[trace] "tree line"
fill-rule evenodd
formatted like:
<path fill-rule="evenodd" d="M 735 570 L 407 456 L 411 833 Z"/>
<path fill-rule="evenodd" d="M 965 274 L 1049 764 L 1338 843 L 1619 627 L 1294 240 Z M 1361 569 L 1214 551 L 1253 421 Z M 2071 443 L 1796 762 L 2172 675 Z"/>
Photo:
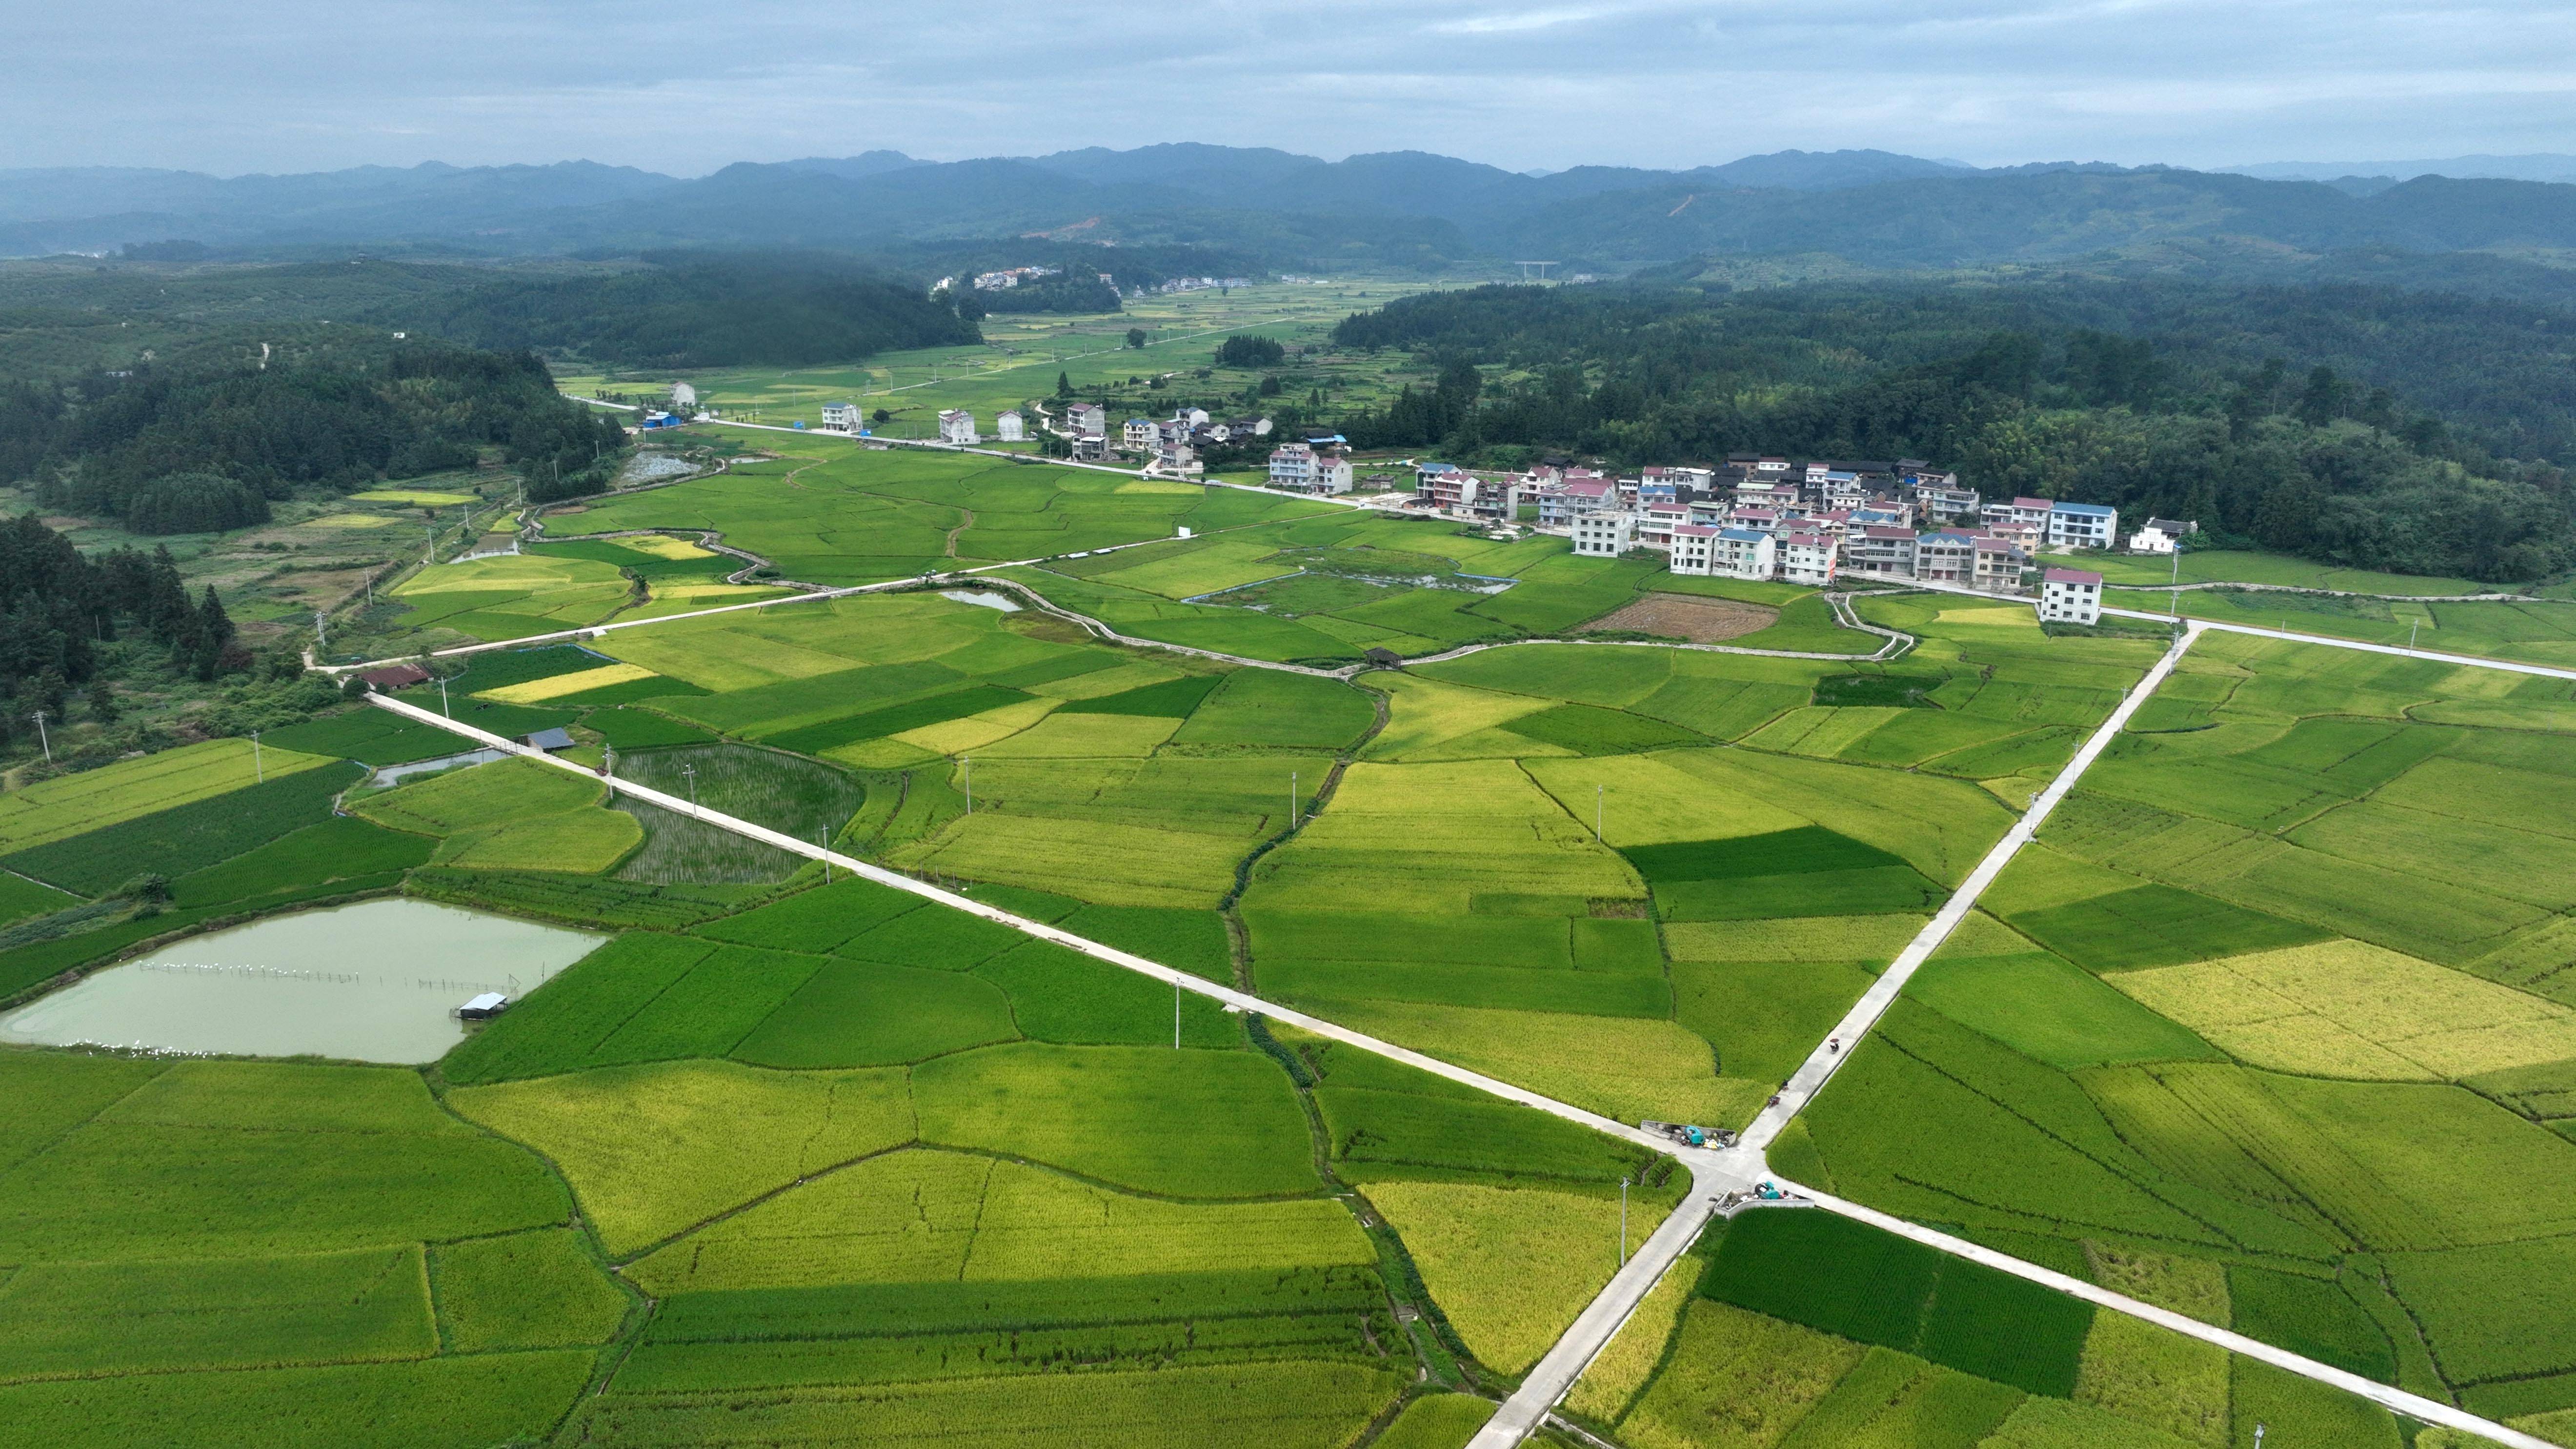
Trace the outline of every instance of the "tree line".
<path fill-rule="evenodd" d="M 1622 465 L 1707 460 L 1737 451 L 1934 460 L 1990 494 L 2026 494 L 2113 504 L 2127 514 L 2192 518 L 2217 535 L 2352 566 L 2499 580 L 2536 578 L 2576 563 L 2576 525 L 2560 460 L 2576 453 L 2576 381 L 2541 361 L 2576 332 L 2576 314 L 2366 288 L 2267 288 L 2058 280 L 2013 287 L 1912 284 L 1807 287 L 1734 294 L 1668 286 L 1500 287 L 1419 295 L 1344 321 L 1335 341 L 1351 348 L 1406 348 L 1433 365 L 1433 378 L 1339 424 L 1362 447 L 1436 447 L 1464 461 L 1518 462 L 1555 449 L 1602 456 Z"/>
<path fill-rule="evenodd" d="M 480 351 L 436 344 L 334 345 L 257 352 L 230 347 L 121 371 L 96 370 L 66 381 L 23 380 L 0 389 L 0 478 L 27 485 L 50 507 L 122 520 L 133 532 L 173 534 L 264 522 L 270 502 L 309 489 L 345 492 L 383 480 L 474 466 L 489 448 L 527 475 L 531 498 L 573 497 L 605 485 L 626 445 L 621 425 L 559 396 L 542 362 L 530 354 Z"/>

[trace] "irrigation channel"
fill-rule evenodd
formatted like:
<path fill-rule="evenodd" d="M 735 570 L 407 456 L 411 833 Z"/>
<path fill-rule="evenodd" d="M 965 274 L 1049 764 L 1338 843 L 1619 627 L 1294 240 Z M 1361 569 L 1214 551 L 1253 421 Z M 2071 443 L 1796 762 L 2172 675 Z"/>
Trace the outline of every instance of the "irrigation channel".
<path fill-rule="evenodd" d="M 1693 1189 L 1602 1290 L 1470 1442 L 1469 1449 L 1514 1449 L 1535 1432 L 1666 1272 L 1717 1214 L 1757 1206 L 1747 1195 L 1771 1176 L 1761 1148 L 1821 1089 L 1892 1004 L 1907 977 L 1956 929 L 1988 886 L 2206 631 L 2265 632 L 2187 620 L 2171 646 L 1970 874 L 1956 893 L 1793 1076 L 1775 1106 L 1766 1107 L 1732 1149 L 1679 1148 L 1669 1139 L 1274 1003 L 754 824 L 624 780 L 605 781 L 617 790 L 879 883 L 978 916 L 1250 1013 L 1254 1012 L 1599 1132 L 1670 1154 L 1692 1172 Z M 2463 1430 L 2513 1449 L 2557 1449 L 2550 1442 L 2459 1409 L 2163 1309 L 1974 1243 L 1820 1192 L 1786 1183 L 1782 1207 L 1829 1211 L 2351 1393 L 2413 1419 Z M 387 696 L 369 695 L 370 704 L 510 752 L 596 779 L 590 770 Z M 2300 641 L 2572 679 L 2576 671 L 2467 659 L 2302 635 Z"/>

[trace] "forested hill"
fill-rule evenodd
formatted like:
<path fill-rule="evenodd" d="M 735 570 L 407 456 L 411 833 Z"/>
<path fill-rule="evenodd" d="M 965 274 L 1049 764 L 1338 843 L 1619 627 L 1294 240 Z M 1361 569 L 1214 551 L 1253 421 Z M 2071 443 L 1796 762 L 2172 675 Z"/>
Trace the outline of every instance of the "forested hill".
<path fill-rule="evenodd" d="M 2043 281 L 2014 286 L 1950 282 L 1715 292 L 1658 284 L 1555 288 L 1501 287 L 1419 295 L 1346 320 L 1335 334 L 1341 346 L 1408 349 L 1444 363 L 1436 388 L 1404 391 L 1388 408 L 1343 420 L 1341 430 L 1363 445 L 1438 447 L 1461 458 L 1511 461 L 1560 448 L 1626 463 L 1704 461 L 1742 450 L 1941 460 L 1983 491 L 2075 499 L 2200 521 L 2218 533 L 2353 566 L 2506 580 L 2535 578 L 2576 563 L 2564 467 L 2576 454 L 2576 312 L 2364 287 L 2272 288 L 2169 282 Z"/>
<path fill-rule="evenodd" d="M 920 282 L 884 274 L 849 258 L 797 253 L 727 254 L 672 253 L 649 256 L 650 267 L 629 272 L 569 277 L 510 277 L 434 303 L 426 326 L 448 337 L 480 347 L 542 350 L 600 362 L 647 366 L 692 367 L 853 361 L 886 350 L 980 342 L 982 336 L 969 315 L 930 299 Z"/>
<path fill-rule="evenodd" d="M 66 380 L 21 380 L 0 389 L 0 481 L 29 485 L 51 507 L 123 519 L 138 531 L 177 532 L 236 526 L 266 518 L 266 501 L 310 489 L 348 491 L 381 480 L 474 465 L 489 447 L 526 474 L 533 498 L 569 496 L 597 488 L 619 459 L 625 437 L 618 424 L 559 396 L 542 362 L 531 354 L 400 343 L 345 327 L 266 346 L 207 343 L 176 359 Z"/>

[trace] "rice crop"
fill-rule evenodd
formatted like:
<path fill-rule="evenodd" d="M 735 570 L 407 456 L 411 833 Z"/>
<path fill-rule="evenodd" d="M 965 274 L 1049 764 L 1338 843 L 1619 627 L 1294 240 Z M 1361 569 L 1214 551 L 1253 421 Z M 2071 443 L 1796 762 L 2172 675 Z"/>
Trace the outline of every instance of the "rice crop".
<path fill-rule="evenodd" d="M 1689 1303 L 1665 1364 L 1619 1426 L 1622 1439 L 1646 1449 L 1766 1449 L 1779 1443 L 1866 1354 L 1863 1346 L 1702 1298 Z"/>
<path fill-rule="evenodd" d="M 1223 674 L 1191 675 L 1109 695 L 1074 700 L 1061 707 L 1066 715 L 1127 715 L 1186 719 L 1207 697 L 1226 682 Z"/>
<path fill-rule="evenodd" d="M 38 1263 L 19 1269 L 0 1292 L 0 1381 L 114 1372 L 268 1366 L 426 1357 L 437 1349 L 420 1247 L 373 1247 L 288 1257 L 216 1258 L 140 1263 Z"/>
<path fill-rule="evenodd" d="M 1557 746 L 1581 755 L 1617 755 L 1681 745 L 1707 743 L 1703 736 L 1658 719 L 1582 704 L 1561 704 L 1515 718 L 1502 727 L 1511 733 L 1543 744 Z"/>
<path fill-rule="evenodd" d="M 1959 956 L 1946 950 L 1908 982 L 1907 993 L 1951 1018 L 2044 1063 L 2065 1070 L 2152 1060 L 2211 1059 L 2219 1055 L 2200 1037 L 2174 1023 L 2191 1019 L 2169 1011 L 2161 1016 L 2051 955 L 2033 952 L 2002 956 Z"/>
<path fill-rule="evenodd" d="M 681 810 L 675 810 L 621 793 L 613 798 L 611 812 L 630 818 L 638 835 L 630 851 L 616 861 L 615 879 L 655 885 L 766 885 L 787 880 L 808 863 L 805 856 L 745 836 Z"/>
<path fill-rule="evenodd" d="M 1176 1367 L 1147 1372 L 1036 1375 L 1014 1380 L 1006 1393 L 973 1379 L 877 1386 L 684 1395 L 610 1394 L 585 1404 L 572 1430 L 599 1441 L 650 1447 L 727 1441 L 794 1442 L 854 1436 L 876 1442 L 911 1442 L 946 1434 L 992 1443 L 1041 1438 L 1064 1449 L 1189 1449 L 1212 1442 L 1257 1442 L 1280 1449 L 1340 1449 L 1395 1398 L 1404 1381 L 1388 1371 L 1352 1361 L 1291 1361 Z"/>
<path fill-rule="evenodd" d="M 2169 886 L 2148 883 L 2066 904 L 2010 915 L 2015 928 L 2085 968 L 2104 972 L 2167 965 L 2304 944 L 2331 936 L 2316 926 L 2275 916 Z"/>
<path fill-rule="evenodd" d="M 1591 1419 L 1614 1424 L 1653 1376 L 1685 1310 L 1690 1304 L 1705 1260 L 1693 1253 L 1676 1259 L 1593 1362 L 1588 1365 L 1565 1401 L 1568 1408 Z"/>
<path fill-rule="evenodd" d="M 830 1166 L 899 1145 L 913 1137 L 911 1105 L 900 1070 L 782 1073 L 717 1061 L 686 1061 L 607 1068 L 566 1076 L 457 1089 L 448 1100 L 464 1116 L 536 1148 L 564 1173 L 611 1254 L 629 1254 L 722 1211 Z"/>
<path fill-rule="evenodd" d="M 2251 1442 L 2253 1424 L 2262 1423 L 2286 1442 L 2329 1443 L 2354 1449 L 2399 1449 L 2406 1441 L 2400 1424 L 2387 1409 L 2331 1386 L 2240 1356 L 2233 1361 L 2234 1434 L 2239 1442 Z"/>
<path fill-rule="evenodd" d="M 452 836 L 434 859 L 457 869 L 551 871 L 588 875 L 607 870 L 631 854 L 643 840 L 643 830 L 633 817 L 616 811 L 583 807 L 533 819 L 516 821 L 487 832 L 470 832 Z"/>
<path fill-rule="evenodd" d="M 500 1232 L 562 1220 L 566 1207 L 561 1188 L 537 1161 L 510 1145 L 463 1130 L 429 1100 L 416 1072 L 199 1062 L 164 1073 L 167 1089 L 76 1127 L 0 1177 L 0 1256 L 12 1262 L 296 1254 Z M 408 1088 L 402 1093 L 356 1090 L 380 1082 Z"/>
<path fill-rule="evenodd" d="M 747 898 L 743 887 L 652 885 L 553 874 L 464 871 L 427 867 L 414 870 L 407 879 L 407 891 L 424 898 L 491 907 L 609 929 L 631 928 L 674 929 L 738 908 Z"/>
<path fill-rule="evenodd" d="M 1329 1076 L 1314 1098 L 1326 1126 L 1333 1161 L 1354 1181 L 1403 1176 L 1410 1170 L 1487 1174 L 1505 1180 L 1555 1178 L 1594 1186 L 1641 1175 L 1651 1160 L 1645 1153 L 1515 1104 L 1367 1087 L 1338 1087 Z"/>
<path fill-rule="evenodd" d="M 388 827 L 441 838 L 571 811 L 595 804 L 604 793 L 599 782 L 569 772 L 515 758 L 448 772 L 350 802 L 354 813 Z"/>
<path fill-rule="evenodd" d="M 1664 929 L 1667 948 L 1676 961 L 1841 962 L 1879 966 L 1891 960 L 1921 931 L 1927 917 L 1890 914 L 1702 922 L 1671 922 Z"/>
<path fill-rule="evenodd" d="M 911 1069 L 920 1138 L 929 1143 L 1007 1152 L 1137 1190 L 1191 1197 L 1248 1197 L 1312 1191 L 1318 1186 L 1305 1121 L 1288 1080 L 1272 1062 L 1250 1053 L 1018 1043 L 933 1059 Z"/>
<path fill-rule="evenodd" d="M 576 1351 L 443 1357 L 410 1362 L 287 1368 L 241 1373 L 131 1375 L 0 1387 L 0 1415 L 36 1442 L 87 1449 L 173 1442 L 214 1449 L 470 1449 L 543 1435 L 564 1413 L 592 1372 L 593 1353 Z M 364 1414 L 350 1413 L 352 1403 L 366 1405 Z"/>
<path fill-rule="evenodd" d="M 181 908 L 208 907 L 345 884 L 351 889 L 395 883 L 406 870 L 427 863 L 435 847 L 430 841 L 351 817 L 335 817 L 307 825 L 227 859 L 181 876 L 173 882 L 173 902 Z"/>
<path fill-rule="evenodd" d="M 1224 676 L 1222 686 L 1199 703 L 1174 739 L 1178 744 L 1328 750 L 1349 747 L 1373 722 L 1373 708 L 1366 692 L 1341 682 L 1262 669 L 1241 669 Z"/>
<path fill-rule="evenodd" d="M 1075 1045 L 1169 1045 L 1177 1013 L 1184 1046 L 1223 1049 L 1240 1045 L 1242 1029 L 1218 1002 L 1195 994 L 1180 996 L 1175 1012 L 1175 993 L 1154 980 L 1049 942 L 1028 941 L 973 969 L 975 976 L 1000 988 L 1009 997 L 1010 1017 L 1019 1033 L 1037 1041 Z"/>
<path fill-rule="evenodd" d="M 2576 1057 L 2576 1009 L 2364 943 L 2342 941 L 2122 974 L 2110 978 L 2120 989 L 2255 1065 L 2318 1075 L 2402 1080 L 2453 1079 Z"/>
<path fill-rule="evenodd" d="M 414 723 L 388 711 L 363 706 L 263 733 L 263 747 L 287 749 L 309 754 L 344 757 L 379 766 L 434 758 L 459 751 L 459 737 L 435 726 Z"/>
<path fill-rule="evenodd" d="M 865 740 L 883 738 L 1029 701 L 1032 697 L 1022 692 L 985 683 L 925 698 L 765 736 L 763 742 L 779 749 L 816 754 Z"/>
<path fill-rule="evenodd" d="M 1500 1372 L 1516 1375 L 1535 1363 L 1611 1276 L 1618 1245 L 1619 1204 L 1612 1198 L 1527 1188 L 1506 1188 L 1463 1183 L 1384 1181 L 1368 1185 L 1366 1197 L 1400 1233 L 1429 1290 L 1471 1353 Z"/>
<path fill-rule="evenodd" d="M 818 840 L 841 829 L 864 802 L 866 789 L 845 771 L 771 750 L 731 744 L 711 744 L 620 755 L 616 776 L 682 799 L 693 798 L 706 809 L 735 816 L 800 839 Z"/>
<path fill-rule="evenodd" d="M 2386 1262 L 2395 1290 L 2417 1318 L 2448 1379 L 2463 1384 L 2523 1379 L 2563 1372 L 2576 1364 L 2576 1315 L 2571 1315 L 2570 1284 L 2576 1281 L 2576 1260 L 2565 1238 L 2389 1256 Z"/>
<path fill-rule="evenodd" d="M 430 1253 L 430 1278 L 447 1348 L 454 1353 L 601 1344 L 616 1336 L 629 1304 L 591 1257 L 576 1231 L 549 1228 L 435 1246 Z"/>
<path fill-rule="evenodd" d="M 1494 1413 L 1493 1401 L 1464 1394 L 1435 1393 L 1413 1400 L 1373 1442 L 1382 1449 L 1462 1449 Z"/>
<path fill-rule="evenodd" d="M 2093 1306 L 2027 1282 L 1827 1213 L 1771 1212 L 1749 1214 L 1729 1227 L 1701 1282 L 1701 1295 L 1862 1342 L 1894 1348 L 2026 1391 L 2063 1397 L 2072 1391 Z"/>
<path fill-rule="evenodd" d="M 1875 979 L 1868 970 L 1839 963 L 1674 963 L 1672 977 L 1678 1023 L 1710 1042 L 1719 1071 L 1750 1084 L 1784 1081 L 1849 1010 Z"/>
<path fill-rule="evenodd" d="M 718 947 L 679 976 L 589 1051 L 586 1065 L 605 1065 L 696 1056 L 723 1056 L 793 996 L 825 965 L 825 958 L 732 945 Z"/>
<path fill-rule="evenodd" d="M 2094 1406 L 2037 1395 L 2023 1401 L 1984 1444 L 1981 1449 L 2187 1449 L 2193 1442 Z"/>
<path fill-rule="evenodd" d="M 1009 998 L 1000 990 L 969 975 L 837 960 L 828 962 L 732 1047 L 734 1057 L 760 1065 L 797 1068 L 895 1065 L 1017 1037 Z"/>
<path fill-rule="evenodd" d="M 693 934 L 750 945 L 817 953 L 832 951 L 853 937 L 896 916 L 925 907 L 922 899 L 867 880 L 843 878 L 829 885 L 804 890 L 737 915 L 706 923 Z"/>
<path fill-rule="evenodd" d="M 328 756 L 263 746 L 256 761 L 251 740 L 220 738 L 33 784 L 0 797 L 0 849 L 21 851 L 256 785 L 261 769 L 272 780 L 331 764 Z"/>
<path fill-rule="evenodd" d="M 1624 1121 L 1648 1118 L 1728 1126 L 1745 1120 L 1764 1095 L 1753 1084 L 1719 1081 L 1708 1042 L 1671 1021 L 1345 999 L 1324 1013 L 1335 1021 Z"/>

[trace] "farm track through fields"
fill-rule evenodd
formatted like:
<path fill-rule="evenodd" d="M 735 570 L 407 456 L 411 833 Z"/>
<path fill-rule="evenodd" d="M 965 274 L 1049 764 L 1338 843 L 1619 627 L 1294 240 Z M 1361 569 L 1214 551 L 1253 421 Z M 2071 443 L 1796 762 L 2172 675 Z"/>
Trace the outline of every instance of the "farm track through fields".
<path fill-rule="evenodd" d="M 1537 1430 L 1658 1282 L 1719 1212 L 1741 1207 L 1754 1184 L 1772 1178 L 1759 1149 L 1789 1120 L 1789 1112 L 1766 1108 L 1735 1149 L 1682 1148 L 1655 1134 L 1252 995 L 1016 915 L 892 871 L 623 780 L 608 780 L 609 787 L 908 893 L 984 918 L 1243 1011 L 1267 1017 L 1676 1158 L 1694 1175 L 1692 1189 L 1524 1379 L 1521 1386 L 1470 1443 L 1469 1449 L 1514 1449 Z M 2547 1441 L 2458 1409 L 2199 1322 L 1950 1235 L 1792 1184 L 1790 1205 L 1830 1211 L 2368 1399 L 2408 1417 L 2465 1430 L 2513 1449 L 2555 1449 Z M 1918 966 L 1974 907 L 1975 899 L 2209 626 L 2194 623 L 2121 703 L 1899 959 Z M 369 695 L 370 704 L 588 778 L 587 769 L 387 696 Z M 1821 1047 L 1791 1080 L 1805 1090 L 1782 1101 L 1802 1105 L 1858 1043 L 1858 1035 L 1835 1051 Z M 1875 988 L 1835 1035 L 1860 1020 L 1864 1031 L 1892 1001 L 1901 978 L 1881 992 Z M 2466 664 L 2529 669 L 2464 659 Z"/>

